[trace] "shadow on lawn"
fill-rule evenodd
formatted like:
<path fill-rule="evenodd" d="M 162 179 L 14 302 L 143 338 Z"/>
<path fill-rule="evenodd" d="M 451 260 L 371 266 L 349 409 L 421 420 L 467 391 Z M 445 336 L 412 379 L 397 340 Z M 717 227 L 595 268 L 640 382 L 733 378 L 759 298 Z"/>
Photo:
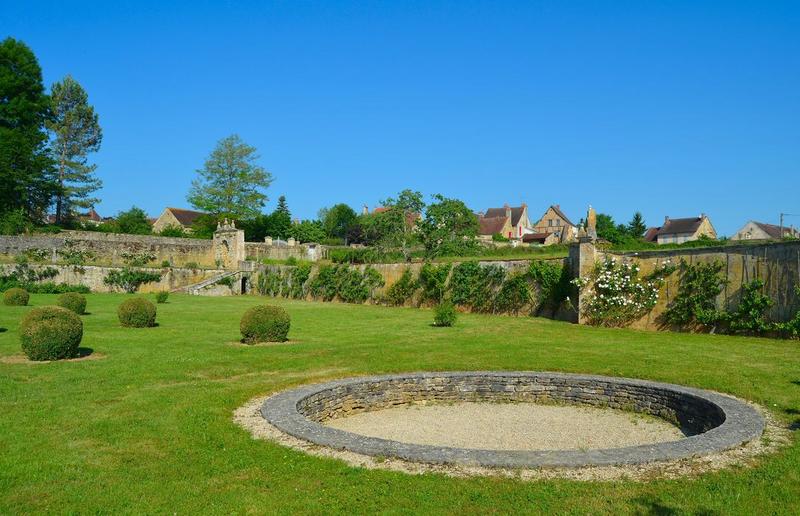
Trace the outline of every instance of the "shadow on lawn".
<path fill-rule="evenodd" d="M 7 331 L 7 329 L 2 327 L 0 327 L 0 333 L 3 333 Z"/>
<path fill-rule="evenodd" d="M 93 348 L 85 347 L 79 347 L 77 351 L 77 356 L 73 358 L 78 359 L 87 357 L 90 355 L 94 352 Z"/>
<path fill-rule="evenodd" d="M 794 380 L 789 383 L 791 383 L 795 385 L 800 386 L 800 380 Z"/>
<path fill-rule="evenodd" d="M 635 512 L 638 514 L 642 514 L 660 516 L 670 516 L 680 514 L 685 514 L 685 510 L 673 508 L 657 500 L 652 496 L 644 496 L 634 499 L 633 501 L 640 506 L 640 510 Z M 701 515 L 713 515 L 718 513 L 714 511 L 706 509 L 700 509 L 692 512 L 692 514 Z"/>

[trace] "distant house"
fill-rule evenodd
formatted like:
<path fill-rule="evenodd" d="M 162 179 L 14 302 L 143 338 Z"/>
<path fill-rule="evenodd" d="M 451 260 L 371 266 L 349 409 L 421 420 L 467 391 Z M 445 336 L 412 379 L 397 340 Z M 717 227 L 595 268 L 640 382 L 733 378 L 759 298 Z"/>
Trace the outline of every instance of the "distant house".
<path fill-rule="evenodd" d="M 495 234 L 500 234 L 504 237 L 511 239 L 521 239 L 524 234 L 532 232 L 530 221 L 528 215 L 527 205 L 524 203 L 518 207 L 510 207 L 507 203 L 501 208 L 490 208 L 484 213 L 478 213 L 479 229 L 479 237 L 486 239 L 490 238 Z"/>
<path fill-rule="evenodd" d="M 800 238 L 800 231 L 791 226 L 782 228 L 776 225 L 752 221 L 749 221 L 731 237 L 731 240 L 780 240 L 783 238 Z"/>
<path fill-rule="evenodd" d="M 558 243 L 560 237 L 555 234 L 557 233 L 530 233 L 523 235 L 522 240 L 523 243 L 531 244 L 546 245 L 550 245 Z"/>
<path fill-rule="evenodd" d="M 160 215 L 153 224 L 153 233 L 159 233 L 169 227 L 178 227 L 187 233 L 191 233 L 193 223 L 200 217 L 207 214 L 202 212 L 184 209 L 180 209 L 168 207 Z"/>
<path fill-rule="evenodd" d="M 679 244 L 684 242 L 697 240 L 702 236 L 712 239 L 717 239 L 717 234 L 710 220 L 704 213 L 697 217 L 672 219 L 667 216 L 663 226 L 649 228 L 645 234 L 644 241 L 655 242 L 660 245 L 665 244 Z"/>
<path fill-rule="evenodd" d="M 556 238 L 556 242 L 565 243 L 575 240 L 577 238 L 578 228 L 561 210 L 559 205 L 550 205 L 542 216 L 533 227 L 533 233 L 540 234 L 554 234 Z"/>

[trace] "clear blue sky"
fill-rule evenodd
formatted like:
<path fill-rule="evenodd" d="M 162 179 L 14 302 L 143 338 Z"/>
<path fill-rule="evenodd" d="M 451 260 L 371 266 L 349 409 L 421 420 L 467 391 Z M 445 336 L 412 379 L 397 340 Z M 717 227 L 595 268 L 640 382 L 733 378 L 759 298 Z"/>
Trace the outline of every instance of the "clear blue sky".
<path fill-rule="evenodd" d="M 279 194 L 285 194 L 295 217 L 310 218 L 323 206 L 345 201 L 358 210 L 408 187 L 463 199 L 475 210 L 527 201 L 534 216 L 556 202 L 577 222 L 589 203 L 623 221 L 640 209 L 649 223 L 658 224 L 666 214 L 675 217 L 709 213 L 720 234 L 731 234 L 748 219 L 777 222 L 779 211 L 800 212 L 800 3 L 775 1 L 665 2 L 648 1 L 570 2 L 300 2 L 147 2 L 25 2 L 0 0 L 0 33 L 26 41 L 38 56 L 48 85 L 70 73 L 84 86 L 100 115 L 106 138 L 95 160 L 104 185 L 98 210 L 104 216 L 136 204 L 155 216 L 165 206 L 185 206 L 189 183 L 217 140 L 234 132 L 259 149 L 262 163 L 275 177 L 266 211 L 271 211 Z"/>

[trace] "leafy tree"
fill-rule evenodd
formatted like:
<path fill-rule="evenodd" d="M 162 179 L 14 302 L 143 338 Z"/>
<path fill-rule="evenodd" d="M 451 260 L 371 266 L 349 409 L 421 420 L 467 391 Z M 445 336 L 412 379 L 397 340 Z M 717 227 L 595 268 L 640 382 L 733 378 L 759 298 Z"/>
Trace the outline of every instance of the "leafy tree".
<path fill-rule="evenodd" d="M 320 221 L 312 220 L 304 220 L 304 221 L 291 225 L 289 232 L 289 236 L 294 238 L 301 243 L 318 242 L 325 238 L 325 232 L 322 224 Z"/>
<path fill-rule="evenodd" d="M 321 210 L 320 216 L 326 235 L 330 237 L 344 239 L 347 245 L 349 233 L 354 225 L 357 223 L 358 217 L 354 210 L 346 204 L 342 203 L 333 206 L 327 209 Z"/>
<path fill-rule="evenodd" d="M 427 256 L 431 257 L 445 255 L 459 255 L 469 252 L 474 251 L 477 245 L 475 240 L 478 229 L 478 222 L 473 212 L 460 200 L 447 198 L 438 194 L 434 196 L 435 202 L 427 206 L 426 215 L 419 228 Z"/>
<path fill-rule="evenodd" d="M 87 163 L 88 154 L 99 149 L 102 139 L 102 132 L 94 108 L 88 104 L 88 95 L 79 83 L 68 75 L 60 82 L 55 83 L 51 90 L 51 104 L 52 116 L 45 125 L 53 134 L 52 154 L 56 165 L 59 188 L 56 197 L 56 223 L 60 224 L 75 207 L 87 209 L 97 203 L 98 199 L 89 196 L 101 187 L 101 181 L 93 175 L 96 165 Z"/>
<path fill-rule="evenodd" d="M 46 147 L 47 135 L 44 125 L 49 113 L 49 100 L 44 91 L 41 69 L 33 52 L 22 42 L 9 37 L 0 42 L 0 179 L 0 217 L 5 218 L 8 212 L 21 212 L 29 221 L 41 220 L 57 188 L 52 176 L 52 163 Z"/>
<path fill-rule="evenodd" d="M 272 182 L 272 175 L 256 163 L 259 157 L 255 148 L 246 144 L 239 136 L 234 134 L 219 141 L 216 147 L 206 161 L 203 169 L 198 170 L 199 177 L 193 181 L 188 200 L 195 208 L 218 216 L 223 215 L 238 219 L 252 218 L 259 214 L 267 199 L 263 192 Z"/>
<path fill-rule="evenodd" d="M 641 212 L 637 211 L 634 214 L 631 220 L 627 225 L 626 231 L 629 236 L 637 239 L 641 239 L 647 229 L 647 227 L 642 216 Z"/>
<path fill-rule="evenodd" d="M 120 212 L 116 216 L 113 226 L 116 232 L 130 234 L 151 234 L 151 226 L 145 211 L 133 205 L 129 210 Z"/>
<path fill-rule="evenodd" d="M 422 193 L 418 191 L 413 191 L 409 189 L 405 189 L 399 193 L 397 199 L 391 198 L 384 200 L 381 204 L 385 207 L 395 207 L 407 213 L 417 215 L 421 214 L 425 206 Z"/>
<path fill-rule="evenodd" d="M 604 239 L 614 243 L 620 243 L 625 237 L 624 226 L 621 225 L 617 226 L 610 215 L 598 212 L 596 220 L 596 229 L 598 238 Z"/>

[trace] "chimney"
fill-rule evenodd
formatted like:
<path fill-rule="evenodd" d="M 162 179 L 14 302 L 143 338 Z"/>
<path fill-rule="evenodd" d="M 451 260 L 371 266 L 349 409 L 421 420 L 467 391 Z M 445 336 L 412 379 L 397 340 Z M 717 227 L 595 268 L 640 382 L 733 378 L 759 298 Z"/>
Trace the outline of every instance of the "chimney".
<path fill-rule="evenodd" d="M 664 221 L 665 226 L 669 221 L 669 216 L 665 216 Z"/>
<path fill-rule="evenodd" d="M 700 219 L 702 219 L 706 218 L 706 214 L 705 213 L 701 213 L 700 215 Z"/>
<path fill-rule="evenodd" d="M 511 209 L 507 203 L 504 205 L 506 217 L 511 217 Z"/>

